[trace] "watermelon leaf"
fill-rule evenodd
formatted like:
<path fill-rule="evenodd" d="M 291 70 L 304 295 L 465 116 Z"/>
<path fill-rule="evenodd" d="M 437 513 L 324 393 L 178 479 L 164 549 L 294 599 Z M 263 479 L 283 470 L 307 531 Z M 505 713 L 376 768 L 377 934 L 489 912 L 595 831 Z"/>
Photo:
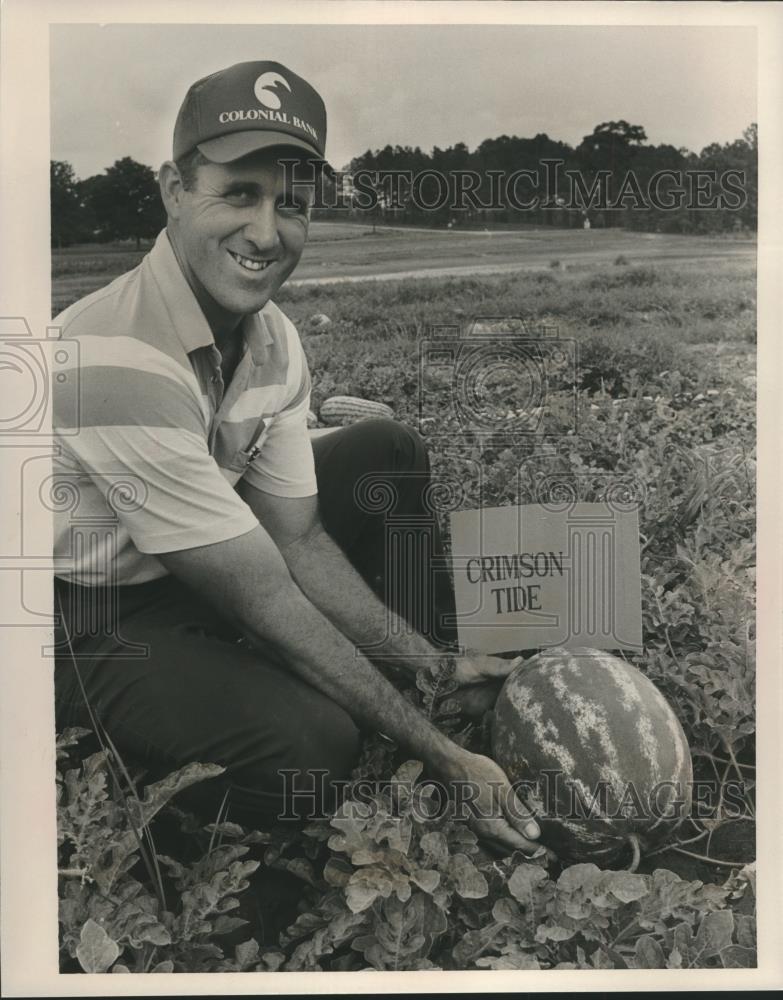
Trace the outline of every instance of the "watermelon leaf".
<path fill-rule="evenodd" d="M 83 970 L 88 973 L 105 973 L 118 957 L 120 953 L 120 949 L 118 945 L 107 933 L 103 927 L 90 918 L 84 924 L 81 931 L 79 944 L 76 949 L 76 956 Z"/>

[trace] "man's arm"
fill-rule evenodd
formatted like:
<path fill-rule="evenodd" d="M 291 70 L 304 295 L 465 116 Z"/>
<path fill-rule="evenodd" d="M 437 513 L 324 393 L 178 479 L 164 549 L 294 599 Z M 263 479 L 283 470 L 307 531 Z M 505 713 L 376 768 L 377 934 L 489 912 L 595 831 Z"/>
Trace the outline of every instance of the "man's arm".
<path fill-rule="evenodd" d="M 301 498 L 278 497 L 259 490 L 243 480 L 237 486 L 238 492 L 276 543 L 294 580 L 317 608 L 375 662 L 400 667 L 412 673 L 443 655 L 422 636 L 415 632 L 376 596 L 324 528 L 318 515 L 317 496 Z M 487 698 L 491 704 L 499 684 L 518 662 L 472 653 L 457 660 L 457 680 L 461 685 L 488 682 Z"/>
<path fill-rule="evenodd" d="M 519 805 L 502 770 L 487 758 L 467 752 L 449 740 L 394 688 L 367 659 L 357 653 L 350 641 L 310 602 L 293 580 L 282 554 L 263 526 L 228 541 L 159 555 L 166 568 L 215 606 L 250 638 L 273 644 L 297 674 L 346 709 L 360 727 L 382 731 L 425 764 L 431 773 L 443 780 L 470 782 L 475 793 L 474 808 L 485 815 L 473 820 L 477 834 L 506 848 L 530 851 L 539 847 L 528 838 L 539 836 L 537 826 L 515 808 Z"/>
<path fill-rule="evenodd" d="M 393 664 L 412 672 L 429 663 L 433 663 L 440 654 L 424 637 L 410 630 L 372 591 L 322 525 L 318 512 L 317 496 L 302 498 L 277 497 L 263 492 L 244 482 L 239 482 L 238 492 L 275 541 L 294 580 L 317 608 L 360 648 L 373 647 L 369 657 L 375 662 Z"/>

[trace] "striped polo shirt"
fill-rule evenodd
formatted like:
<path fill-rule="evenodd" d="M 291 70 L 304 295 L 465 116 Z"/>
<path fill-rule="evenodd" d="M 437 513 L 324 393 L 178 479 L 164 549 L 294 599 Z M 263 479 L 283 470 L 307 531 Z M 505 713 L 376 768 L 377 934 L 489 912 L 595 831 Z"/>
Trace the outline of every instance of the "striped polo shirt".
<path fill-rule="evenodd" d="M 52 322 L 61 328 L 61 338 L 79 343 L 72 353 L 78 405 L 54 383 L 53 429 L 57 446 L 53 484 L 56 575 L 86 586 L 142 583 L 168 574 L 156 554 L 216 543 L 242 535 L 258 525 L 256 517 L 234 489 L 240 479 L 265 492 L 283 497 L 306 497 L 317 493 L 313 454 L 307 427 L 311 382 L 306 360 L 295 325 L 272 303 L 242 321 L 243 352 L 229 386 L 224 387 L 220 367 L 221 357 L 207 322 L 181 270 L 165 229 L 138 267 L 66 309 Z"/>

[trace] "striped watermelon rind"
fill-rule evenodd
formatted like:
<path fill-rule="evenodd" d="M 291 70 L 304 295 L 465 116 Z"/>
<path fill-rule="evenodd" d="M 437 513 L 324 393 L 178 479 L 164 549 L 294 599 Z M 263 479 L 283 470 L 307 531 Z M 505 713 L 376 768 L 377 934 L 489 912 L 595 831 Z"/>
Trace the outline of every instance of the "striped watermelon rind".
<path fill-rule="evenodd" d="M 520 797 L 536 808 L 543 842 L 564 859 L 608 864 L 618 859 L 636 839 L 643 852 L 671 837 L 691 809 L 692 759 L 683 728 L 664 696 L 646 676 L 625 661 L 603 651 L 586 648 L 570 649 L 555 647 L 526 660 L 507 678 L 494 707 L 491 732 L 492 754 L 513 784 L 519 783 Z"/>

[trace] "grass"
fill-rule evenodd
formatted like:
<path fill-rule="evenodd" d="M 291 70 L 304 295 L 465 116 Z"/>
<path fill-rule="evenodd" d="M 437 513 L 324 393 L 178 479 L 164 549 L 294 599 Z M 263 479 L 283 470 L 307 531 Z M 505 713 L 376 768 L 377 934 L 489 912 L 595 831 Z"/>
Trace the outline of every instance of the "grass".
<path fill-rule="evenodd" d="M 702 265 L 697 277 L 667 264 L 612 272 L 599 266 L 580 274 L 551 271 L 470 278 L 291 287 L 283 289 L 277 301 L 299 328 L 313 372 L 315 405 L 330 395 L 355 392 L 391 404 L 403 415 L 411 415 L 414 396 L 409 383 L 417 378 L 419 340 L 432 335 L 432 328 L 467 325 L 475 317 L 518 316 L 533 326 L 544 325 L 578 342 L 583 369 L 601 368 L 608 380 L 635 367 L 643 373 L 695 366 L 687 345 L 732 344 L 747 354 L 755 341 L 755 276 L 747 264 L 715 262 Z M 333 321 L 327 334 L 310 333 L 308 317 L 323 312 Z M 368 368 L 373 368 L 373 377 L 368 384 Z"/>
<path fill-rule="evenodd" d="M 620 254 L 631 266 L 672 263 L 694 279 L 705 263 L 754 266 L 755 243 L 750 239 L 736 240 L 604 230 L 591 232 L 544 229 L 482 232 L 409 230 L 379 227 L 375 233 L 367 226 L 343 222 L 313 222 L 308 242 L 290 288 L 301 282 L 317 283 L 337 278 L 359 280 L 369 277 L 445 277 L 456 269 L 462 278 L 479 277 L 492 270 L 513 271 L 513 279 L 521 278 L 523 274 L 548 272 L 551 262 L 557 262 L 556 276 L 562 273 L 585 275 L 613 264 Z M 137 252 L 128 244 L 72 247 L 52 253 L 53 316 L 68 305 L 136 265 L 146 251 Z"/>

